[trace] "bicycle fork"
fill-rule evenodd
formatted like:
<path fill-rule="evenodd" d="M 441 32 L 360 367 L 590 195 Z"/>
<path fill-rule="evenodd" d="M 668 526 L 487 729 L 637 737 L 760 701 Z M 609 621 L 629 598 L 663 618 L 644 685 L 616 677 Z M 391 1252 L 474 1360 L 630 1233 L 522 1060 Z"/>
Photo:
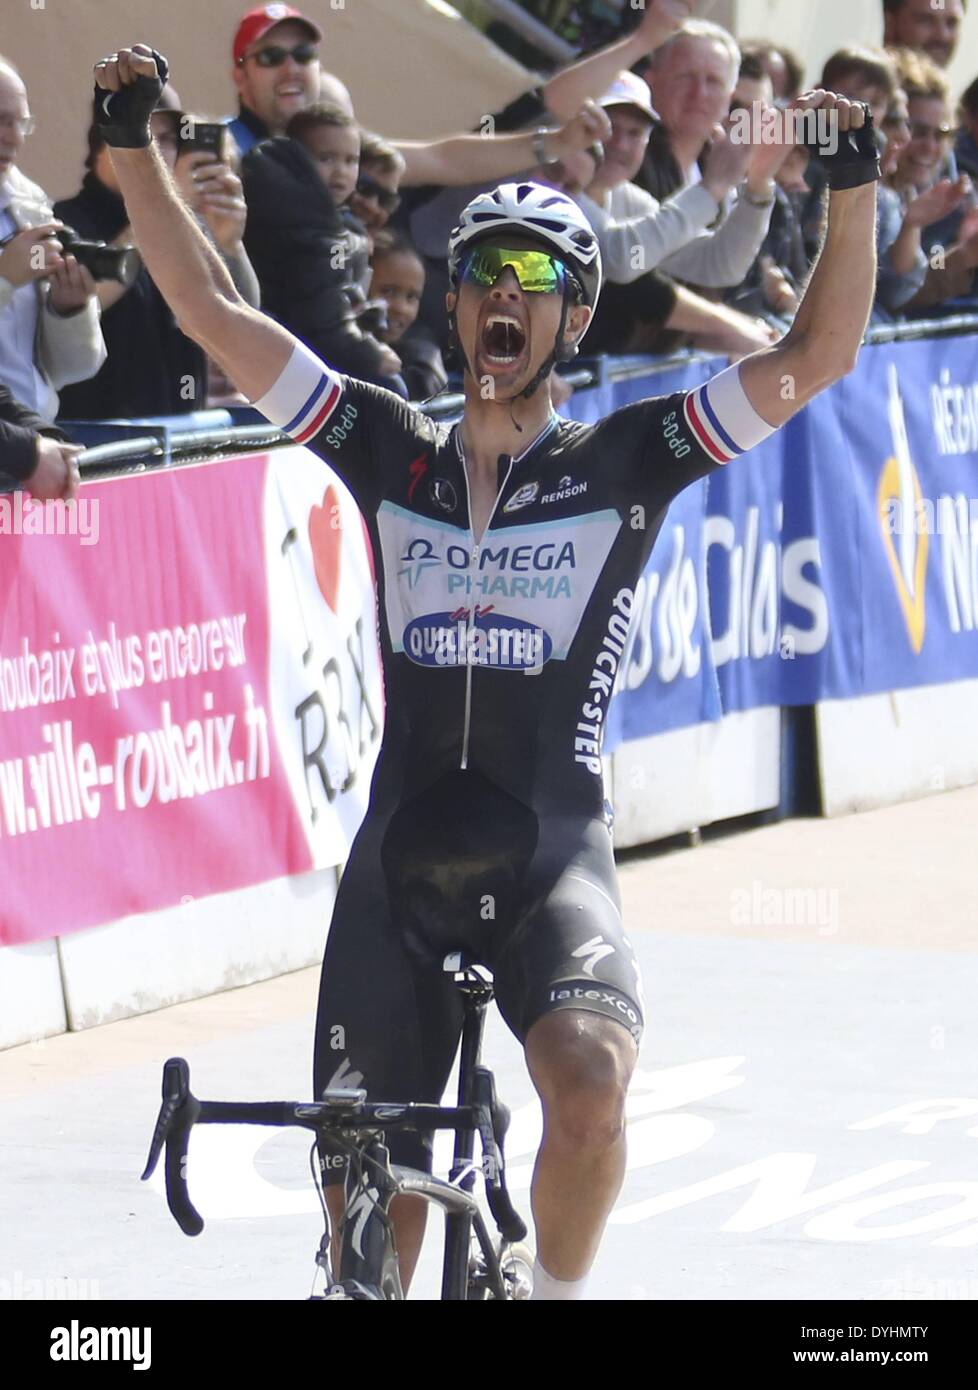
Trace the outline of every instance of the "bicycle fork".
<path fill-rule="evenodd" d="M 382 1299 L 403 1299 L 394 1242 L 388 1240 L 391 1203 L 398 1187 L 390 1169 L 389 1150 L 379 1138 L 375 1138 L 365 1148 L 359 1174 L 355 1172 L 352 1163 L 347 1173 L 345 1188 L 346 1209 L 342 1233 L 342 1250 L 339 1265 L 344 1275 L 344 1287 L 359 1286 L 364 1297 L 371 1297 L 374 1289 Z"/>

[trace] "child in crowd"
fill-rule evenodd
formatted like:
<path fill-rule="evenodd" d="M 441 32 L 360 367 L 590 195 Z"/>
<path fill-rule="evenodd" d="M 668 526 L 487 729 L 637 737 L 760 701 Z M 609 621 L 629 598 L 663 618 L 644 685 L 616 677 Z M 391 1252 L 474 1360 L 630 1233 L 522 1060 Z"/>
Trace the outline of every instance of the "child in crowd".
<path fill-rule="evenodd" d="M 353 118 L 335 106 L 314 105 L 294 115 L 283 136 L 260 143 L 242 160 L 242 175 L 248 207 L 245 243 L 261 285 L 263 307 L 339 371 L 405 393 L 398 355 L 357 323 L 357 314 L 364 307 L 370 276 L 369 239 L 347 203 L 358 182 L 361 134 Z"/>
<path fill-rule="evenodd" d="M 401 374 L 411 400 L 422 401 L 442 391 L 447 383 L 447 374 L 439 347 L 425 338 L 406 336 L 417 319 L 425 284 L 425 268 L 419 253 L 403 234 L 382 230 L 375 234 L 372 267 L 371 297 L 386 304 L 387 327 L 378 332 L 381 340 L 396 350 L 402 364 Z"/>

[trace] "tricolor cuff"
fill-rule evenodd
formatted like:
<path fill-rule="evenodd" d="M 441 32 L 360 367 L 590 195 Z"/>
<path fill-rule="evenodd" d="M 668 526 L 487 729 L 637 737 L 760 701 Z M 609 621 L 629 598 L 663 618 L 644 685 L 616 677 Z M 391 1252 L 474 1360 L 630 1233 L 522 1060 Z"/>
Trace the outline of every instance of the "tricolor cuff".
<path fill-rule="evenodd" d="M 339 404 L 343 390 L 343 380 L 304 345 L 297 343 L 292 355 L 280 376 L 268 392 L 252 404 L 257 410 L 300 444 L 311 440 L 327 423 Z"/>
<path fill-rule="evenodd" d="M 685 418 L 696 440 L 716 464 L 727 464 L 774 433 L 776 429 L 759 416 L 751 404 L 742 386 L 739 366 L 734 365 L 687 395 L 684 405 Z"/>

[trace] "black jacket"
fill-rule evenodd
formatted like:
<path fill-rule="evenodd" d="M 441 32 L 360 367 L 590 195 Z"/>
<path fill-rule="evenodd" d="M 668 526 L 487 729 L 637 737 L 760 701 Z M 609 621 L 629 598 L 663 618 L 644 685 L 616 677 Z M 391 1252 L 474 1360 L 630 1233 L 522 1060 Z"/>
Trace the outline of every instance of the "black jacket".
<path fill-rule="evenodd" d="M 368 243 L 360 223 L 345 209 L 339 209 L 320 178 L 312 158 L 300 143 L 286 137 L 277 137 L 257 145 L 242 160 L 241 172 L 248 212 L 244 243 L 260 284 L 263 309 L 279 321 L 337 371 L 368 380 L 380 380 L 380 345 L 370 336 L 361 334 L 351 305 L 367 267 Z"/>
<path fill-rule="evenodd" d="M 422 402 L 440 393 L 447 386 L 448 378 L 442 355 L 437 345 L 421 336 L 405 336 L 391 346 L 402 361 L 401 377 L 405 384 L 411 401 Z"/>
<path fill-rule="evenodd" d="M 36 467 L 36 438 L 40 433 L 59 440 L 66 440 L 64 433 L 18 402 L 6 387 L 0 385 L 0 480 L 5 476 L 20 482 L 27 482 Z"/>
<path fill-rule="evenodd" d="M 187 413 L 204 407 L 206 399 L 206 360 L 203 351 L 180 331 L 170 310 L 145 268 L 125 295 L 102 315 L 102 327 L 109 358 L 93 379 L 61 389 L 59 414 L 62 419 L 93 420 Z M 98 180 L 93 173 L 87 173 L 81 190 L 75 197 L 55 204 L 55 215 L 86 239 L 111 241 L 129 221 L 122 199 Z"/>

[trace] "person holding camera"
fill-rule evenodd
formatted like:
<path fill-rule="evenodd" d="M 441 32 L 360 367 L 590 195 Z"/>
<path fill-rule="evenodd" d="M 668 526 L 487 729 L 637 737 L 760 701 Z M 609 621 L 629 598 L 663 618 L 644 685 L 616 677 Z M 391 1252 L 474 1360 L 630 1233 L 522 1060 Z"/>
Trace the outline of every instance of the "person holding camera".
<path fill-rule="evenodd" d="M 50 423 L 58 412 L 58 391 L 67 384 L 93 376 L 106 358 L 93 279 L 81 263 L 62 246 L 47 195 L 17 169 L 18 158 L 33 127 L 26 87 L 13 65 L 0 56 L 0 381 L 28 408 Z"/>
<path fill-rule="evenodd" d="M 108 358 L 96 377 L 63 392 L 61 411 L 63 419 L 96 420 L 183 414 L 206 407 L 207 400 L 207 360 L 201 349 L 181 332 L 174 317 L 132 248 L 134 239 L 109 155 L 94 119 L 88 133 L 87 171 L 79 193 L 54 205 L 57 214 L 81 239 L 110 243 L 100 251 L 76 247 L 89 256 L 96 277 Z M 217 129 L 180 112 L 177 95 L 168 86 L 151 118 L 152 135 L 184 198 L 224 260 L 240 293 L 247 302 L 257 307 L 259 289 L 242 244 L 246 212 L 240 182 L 224 157 L 224 145 L 197 139 Z"/>

